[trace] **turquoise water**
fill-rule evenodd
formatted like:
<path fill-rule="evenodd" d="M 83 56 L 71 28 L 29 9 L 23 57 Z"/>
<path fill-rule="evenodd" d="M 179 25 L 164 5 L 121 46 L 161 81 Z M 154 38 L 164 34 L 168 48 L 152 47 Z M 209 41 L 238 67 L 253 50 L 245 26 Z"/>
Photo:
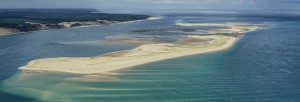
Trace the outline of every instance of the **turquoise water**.
<path fill-rule="evenodd" d="M 94 56 L 111 51 L 134 48 L 137 45 L 127 45 L 113 46 L 91 43 L 73 43 L 78 42 L 92 41 L 103 39 L 108 36 L 123 35 L 129 35 L 132 33 L 125 33 L 133 29 L 158 28 L 179 27 L 174 25 L 179 19 L 188 22 L 197 20 L 197 16 L 193 15 L 188 17 L 170 17 L 166 16 L 163 20 L 153 21 L 146 21 L 127 24 L 83 28 L 67 29 L 28 33 L 23 35 L 18 35 L 4 36 L 0 37 L 1 50 L 1 89 L 0 100 L 7 102 L 42 101 L 91 102 L 173 102 L 279 102 L 300 102 L 300 76 L 300 54 L 300 34 L 298 31 L 300 24 L 296 21 L 291 21 L 279 19 L 254 18 L 250 19 L 241 17 L 235 18 L 230 17 L 218 18 L 218 22 L 225 22 L 229 20 L 232 22 L 256 22 L 272 24 L 270 27 L 253 32 L 248 33 L 235 45 L 231 48 L 223 51 L 209 53 L 189 56 L 157 62 L 116 71 L 112 74 L 108 75 L 101 74 L 91 75 L 81 75 L 52 72 L 21 72 L 16 68 L 25 64 L 30 60 L 39 58 L 69 56 L 71 57 Z M 196 29 L 214 29 L 212 28 L 193 28 Z M 198 19 L 199 22 L 204 19 Z"/>

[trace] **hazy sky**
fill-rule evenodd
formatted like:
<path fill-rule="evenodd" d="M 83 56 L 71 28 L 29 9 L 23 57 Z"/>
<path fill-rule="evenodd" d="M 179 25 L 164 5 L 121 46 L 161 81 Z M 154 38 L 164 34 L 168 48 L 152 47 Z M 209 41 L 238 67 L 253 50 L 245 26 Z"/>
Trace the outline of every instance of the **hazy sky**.
<path fill-rule="evenodd" d="M 188 9 L 211 10 L 300 10 L 300 0 L 0 0 L 0 8 L 96 8 L 101 10 L 106 9 L 145 9 L 150 10 L 161 9 L 184 10 Z"/>

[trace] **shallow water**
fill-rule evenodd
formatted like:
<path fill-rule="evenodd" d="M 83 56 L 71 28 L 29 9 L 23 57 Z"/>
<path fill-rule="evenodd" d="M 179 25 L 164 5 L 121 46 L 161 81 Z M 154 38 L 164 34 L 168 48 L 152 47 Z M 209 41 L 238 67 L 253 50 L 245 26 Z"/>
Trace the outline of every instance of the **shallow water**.
<path fill-rule="evenodd" d="M 268 28 L 246 34 L 236 45 L 229 49 L 222 51 L 189 56 L 147 64 L 126 69 L 115 71 L 115 74 L 105 75 L 101 74 L 97 75 L 81 75 L 52 72 L 20 72 L 17 68 L 34 59 L 52 57 L 72 57 L 93 56 L 112 51 L 126 49 L 130 49 L 138 45 L 127 45 L 113 46 L 90 43 L 78 44 L 78 42 L 94 41 L 103 39 L 108 36 L 113 36 L 121 34 L 129 34 L 129 30 L 169 27 L 178 27 L 174 25 L 179 19 L 189 23 L 191 18 L 198 20 L 194 15 L 186 17 L 166 17 L 162 20 L 152 21 L 146 21 L 127 24 L 70 29 L 52 30 L 40 32 L 35 32 L 19 35 L 1 36 L 0 39 L 1 72 L 0 76 L 2 81 L 1 88 L 0 100 L 8 102 L 41 101 L 96 102 L 102 101 L 121 102 L 158 102 L 190 101 L 219 102 L 296 102 L 300 101 L 300 78 L 300 54 L 300 33 L 296 30 L 300 28 L 300 23 L 289 21 L 274 20 L 259 18 L 246 19 L 240 18 L 219 18 L 219 22 L 233 21 L 238 22 L 251 22 L 270 23 L 274 24 Z M 60 42 L 74 42 L 72 43 L 58 43 Z M 199 29 L 211 29 L 209 28 L 196 28 Z"/>

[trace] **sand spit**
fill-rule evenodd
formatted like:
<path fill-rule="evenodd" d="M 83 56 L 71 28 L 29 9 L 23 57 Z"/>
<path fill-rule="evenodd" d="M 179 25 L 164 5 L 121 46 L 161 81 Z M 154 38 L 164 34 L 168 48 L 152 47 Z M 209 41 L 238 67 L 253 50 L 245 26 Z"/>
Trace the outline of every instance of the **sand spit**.
<path fill-rule="evenodd" d="M 113 71 L 131 67 L 163 60 L 175 58 L 189 55 L 205 53 L 222 50 L 230 47 L 235 44 L 235 43 L 239 38 L 239 36 L 234 36 L 230 34 L 228 35 L 220 34 L 222 35 L 187 35 L 185 40 L 179 42 L 173 43 L 146 43 L 134 49 L 130 50 L 121 51 L 108 53 L 101 56 L 81 58 L 53 58 L 41 59 L 32 61 L 27 65 L 20 68 L 22 70 L 48 71 L 55 71 L 73 73 L 83 74 L 87 74 L 100 73 L 109 74 Z M 232 25 L 224 24 L 230 28 L 226 29 L 230 32 L 244 33 L 250 31 L 254 31 L 260 27 L 256 25 L 244 25 L 236 24 Z M 130 42 L 129 40 L 125 42 Z"/>

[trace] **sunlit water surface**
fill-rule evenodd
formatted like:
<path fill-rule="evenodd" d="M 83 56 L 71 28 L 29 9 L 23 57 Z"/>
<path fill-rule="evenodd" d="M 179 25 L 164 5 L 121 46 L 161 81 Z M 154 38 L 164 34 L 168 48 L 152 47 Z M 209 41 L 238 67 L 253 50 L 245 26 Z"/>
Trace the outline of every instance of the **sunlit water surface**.
<path fill-rule="evenodd" d="M 200 17 L 195 15 L 187 16 L 180 15 L 176 16 L 165 16 L 162 20 L 148 21 L 144 21 L 132 23 L 104 26 L 51 30 L 14 35 L 4 36 L 0 36 L 0 72 L 1 86 L 0 101 L 7 102 L 55 101 L 78 102 L 167 102 L 259 102 L 299 102 L 300 100 L 300 40 L 300 24 L 296 21 L 291 21 L 279 19 L 248 17 Z M 101 55 L 108 52 L 131 49 L 139 45 L 119 44 L 102 44 L 95 42 L 98 40 L 122 37 L 130 37 L 135 36 L 137 39 L 141 35 L 147 36 L 147 39 L 155 39 L 156 36 L 164 37 L 163 42 L 170 42 L 175 41 L 178 35 L 188 33 L 179 31 L 172 32 L 130 33 L 131 30 L 146 29 L 171 28 L 187 28 L 174 25 L 181 22 L 199 23 L 208 22 L 241 22 L 271 24 L 268 28 L 248 33 L 232 48 L 222 51 L 183 57 L 152 63 L 116 71 L 112 74 L 107 75 L 103 74 L 82 75 L 53 72 L 23 72 L 17 69 L 34 59 L 54 57 L 84 57 Z M 215 29 L 218 27 L 188 27 L 191 29 Z"/>

